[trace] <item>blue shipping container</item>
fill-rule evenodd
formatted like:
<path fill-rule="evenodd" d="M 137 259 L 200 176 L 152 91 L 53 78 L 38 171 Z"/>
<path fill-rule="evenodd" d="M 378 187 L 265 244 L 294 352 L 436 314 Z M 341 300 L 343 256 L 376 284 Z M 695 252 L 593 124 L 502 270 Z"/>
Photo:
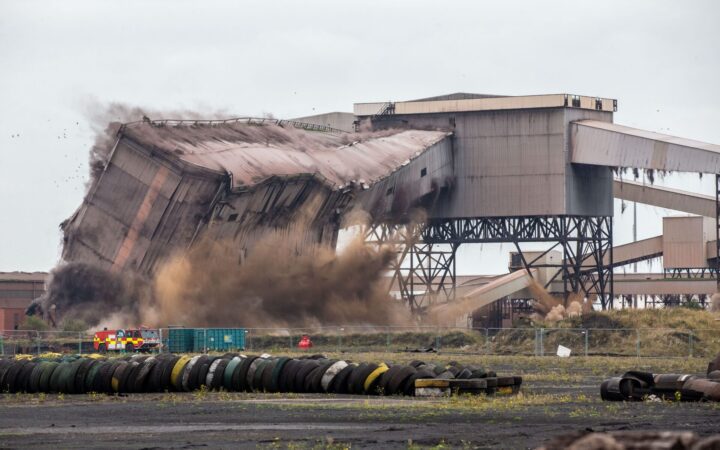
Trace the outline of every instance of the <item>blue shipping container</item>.
<path fill-rule="evenodd" d="M 245 329 L 240 328 L 232 329 L 210 328 L 206 329 L 194 329 L 194 352 L 244 350 L 245 346 Z"/>
<path fill-rule="evenodd" d="M 188 353 L 194 351 L 194 343 L 195 329 L 189 328 L 170 328 L 168 331 L 167 346 L 167 350 L 172 353 Z"/>

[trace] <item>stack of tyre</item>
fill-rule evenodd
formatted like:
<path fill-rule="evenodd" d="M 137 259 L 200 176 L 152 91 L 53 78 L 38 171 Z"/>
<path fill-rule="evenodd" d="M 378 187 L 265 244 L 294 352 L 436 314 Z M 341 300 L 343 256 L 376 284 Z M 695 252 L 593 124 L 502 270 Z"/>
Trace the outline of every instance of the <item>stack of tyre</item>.
<path fill-rule="evenodd" d="M 118 358 L 70 357 L 58 359 L 0 359 L 0 392 L 37 392 L 79 394 L 88 392 L 107 393 L 127 393 L 181 391 L 188 392 L 202 389 L 241 392 L 277 392 L 376 395 L 416 395 L 416 380 L 434 380 L 435 384 L 426 382 L 423 388 L 437 388 L 446 393 L 450 390 L 469 393 L 516 393 L 522 382 L 521 377 L 499 377 L 493 372 L 452 362 L 446 365 L 427 364 L 421 361 L 414 361 L 409 364 L 361 363 L 331 359 L 318 355 L 301 358 L 273 357 L 269 355 L 249 356 L 229 353 L 221 356 L 160 354 L 152 356 L 135 355 Z"/>
<path fill-rule="evenodd" d="M 707 377 L 703 377 L 686 374 L 655 374 L 639 371 L 629 371 L 619 377 L 613 377 L 604 381 L 601 385 L 601 399 L 608 401 L 642 401 L 650 399 L 658 399 L 678 401 L 720 401 L 720 371 L 716 370 L 710 372 Z"/>

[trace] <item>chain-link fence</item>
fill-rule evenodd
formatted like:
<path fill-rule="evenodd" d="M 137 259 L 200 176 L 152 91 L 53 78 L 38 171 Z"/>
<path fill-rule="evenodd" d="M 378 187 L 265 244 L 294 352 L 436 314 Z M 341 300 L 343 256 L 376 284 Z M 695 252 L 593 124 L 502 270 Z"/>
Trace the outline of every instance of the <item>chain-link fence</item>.
<path fill-rule="evenodd" d="M 67 353 L 80 354 L 93 352 L 93 338 L 82 332 L 48 331 L 22 330 L 0 330 L 0 355 L 59 353 Z"/>
<path fill-rule="evenodd" d="M 569 348 L 571 356 L 683 357 L 713 357 L 720 352 L 720 328 L 688 330 L 653 328 L 630 329 L 540 328 L 477 328 L 337 326 L 312 328 L 164 328 L 160 330 L 163 351 L 178 353 L 215 352 L 237 351 L 278 353 L 285 351 L 305 351 L 313 353 L 338 352 L 419 352 L 436 351 L 461 354 L 496 355 L 554 356 L 560 346 Z M 0 331 L 0 355 L 58 353 L 93 353 L 93 335 L 80 332 L 17 330 Z"/>

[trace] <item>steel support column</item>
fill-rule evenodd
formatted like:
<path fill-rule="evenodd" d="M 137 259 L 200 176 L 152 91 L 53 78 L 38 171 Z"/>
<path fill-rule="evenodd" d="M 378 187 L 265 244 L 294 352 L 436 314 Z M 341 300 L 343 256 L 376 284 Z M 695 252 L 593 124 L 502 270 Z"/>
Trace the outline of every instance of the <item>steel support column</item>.
<path fill-rule="evenodd" d="M 458 245 L 454 244 L 429 244 L 421 241 L 421 231 L 424 225 L 403 225 L 379 224 L 369 228 L 366 234 L 366 242 L 378 245 L 393 245 L 398 255 L 390 268 L 393 274 L 390 286 L 396 285 L 403 300 L 407 302 L 410 309 L 414 314 L 420 312 L 432 303 L 450 301 L 454 300 L 456 283 L 456 267 L 455 258 Z"/>
<path fill-rule="evenodd" d="M 520 217 L 488 217 L 457 219 L 432 219 L 422 231 L 423 242 L 430 244 L 447 244 L 458 245 L 466 243 L 514 243 L 520 253 L 523 264 L 527 270 L 531 268 L 553 268 L 558 270 L 546 283 L 546 287 L 560 275 L 563 281 L 565 300 L 572 293 L 583 291 L 587 296 L 597 295 L 603 309 L 613 307 L 613 286 L 612 217 L 606 216 L 597 217 L 579 216 L 522 216 Z M 529 262 L 523 255 L 519 243 L 544 242 L 554 244 L 539 256 Z M 556 248 L 562 249 L 563 257 L 561 262 L 553 264 L 540 262 L 544 254 Z"/>

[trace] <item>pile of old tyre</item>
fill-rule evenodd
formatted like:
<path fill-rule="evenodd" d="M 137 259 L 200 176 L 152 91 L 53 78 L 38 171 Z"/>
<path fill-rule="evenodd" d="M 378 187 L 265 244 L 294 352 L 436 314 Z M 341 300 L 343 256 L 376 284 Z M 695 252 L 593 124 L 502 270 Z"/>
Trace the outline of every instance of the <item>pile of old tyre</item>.
<path fill-rule="evenodd" d="M 446 365 L 427 364 L 421 361 L 414 361 L 407 365 L 396 365 L 384 363 L 353 363 L 348 361 L 328 359 L 321 355 L 297 358 L 227 354 L 221 356 L 160 354 L 155 356 L 135 355 L 120 358 L 88 357 L 66 357 L 58 359 L 0 359 L 0 390 L 4 392 L 53 393 L 79 394 L 91 392 L 102 393 L 126 393 L 210 390 L 220 390 L 240 392 L 277 392 L 382 395 L 415 395 L 417 382 L 421 393 L 466 393 L 509 394 L 517 392 L 522 382 L 521 377 L 497 377 L 493 372 L 452 362 Z"/>
<path fill-rule="evenodd" d="M 638 371 L 629 371 L 619 377 L 615 377 L 605 380 L 601 385 L 601 399 L 608 401 L 643 401 L 656 399 L 678 401 L 720 401 L 720 371 L 716 370 L 708 373 L 707 377 L 696 376 L 688 374 L 655 374 Z"/>

